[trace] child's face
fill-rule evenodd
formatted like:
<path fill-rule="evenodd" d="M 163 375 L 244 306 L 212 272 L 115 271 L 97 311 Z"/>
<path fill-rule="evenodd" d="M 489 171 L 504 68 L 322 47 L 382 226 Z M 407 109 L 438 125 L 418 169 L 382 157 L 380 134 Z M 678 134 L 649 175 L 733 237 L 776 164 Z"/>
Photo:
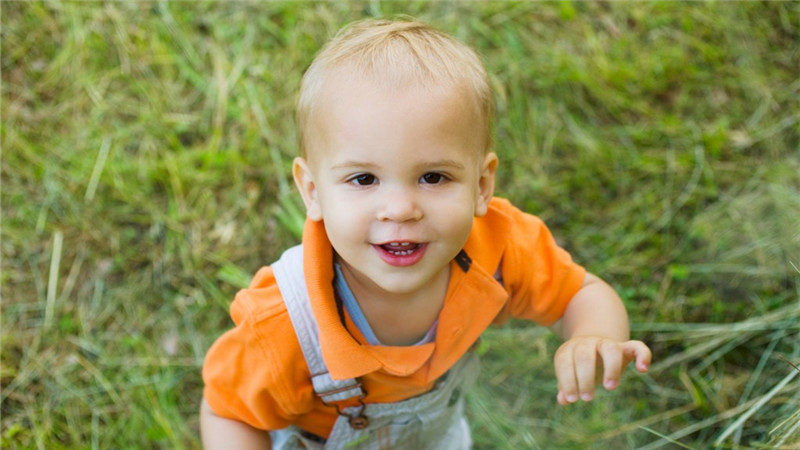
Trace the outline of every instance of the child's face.
<path fill-rule="evenodd" d="M 319 106 L 309 125 L 314 128 L 309 140 L 307 160 L 297 158 L 293 173 L 304 199 L 310 220 L 324 220 L 326 232 L 336 252 L 353 288 L 377 294 L 413 294 L 436 282 L 446 282 L 449 276 L 449 263 L 466 243 L 474 217 L 485 214 L 493 189 L 497 158 L 493 153 L 485 154 L 485 129 L 468 95 L 458 92 L 434 92 L 417 88 L 385 90 L 370 84 L 336 81 L 327 83 L 319 99 Z"/>

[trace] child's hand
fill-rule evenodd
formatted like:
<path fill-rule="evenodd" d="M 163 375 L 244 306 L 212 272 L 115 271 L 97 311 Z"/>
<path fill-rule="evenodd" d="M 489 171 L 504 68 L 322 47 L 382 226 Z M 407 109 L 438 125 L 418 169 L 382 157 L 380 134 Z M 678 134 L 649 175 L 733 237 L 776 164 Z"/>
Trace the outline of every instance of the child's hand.
<path fill-rule="evenodd" d="M 603 366 L 603 386 L 608 390 L 614 390 L 618 385 L 622 371 L 630 361 L 635 361 L 636 370 L 643 373 L 647 371 L 651 361 L 652 354 L 647 345 L 640 341 L 629 341 L 621 342 L 607 338 L 591 336 L 583 336 L 570 339 L 560 346 L 555 355 L 554 362 L 559 391 L 557 397 L 559 404 L 566 405 L 580 400 L 591 401 L 594 395 L 597 368 Z"/>

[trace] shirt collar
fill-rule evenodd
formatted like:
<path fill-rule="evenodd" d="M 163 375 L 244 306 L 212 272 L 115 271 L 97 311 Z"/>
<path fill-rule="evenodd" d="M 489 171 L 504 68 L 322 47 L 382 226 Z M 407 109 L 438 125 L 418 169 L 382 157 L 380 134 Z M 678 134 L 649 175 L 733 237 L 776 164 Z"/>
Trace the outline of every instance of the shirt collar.
<path fill-rule="evenodd" d="M 415 346 L 373 346 L 360 344 L 342 324 L 337 310 L 332 283 L 334 278 L 333 249 L 326 235 L 323 222 L 306 221 L 303 237 L 303 268 L 312 309 L 317 321 L 322 355 L 333 379 L 355 378 L 379 370 L 395 376 L 416 376 L 428 381 L 438 378 L 467 351 L 498 314 L 509 296 L 492 275 L 501 261 L 504 245 L 497 245 L 506 221 L 492 214 L 489 220 L 476 219 L 465 249 L 473 261 L 466 271 L 454 261 L 447 295 L 440 317 L 435 342 Z M 422 370 L 428 362 L 427 370 Z"/>

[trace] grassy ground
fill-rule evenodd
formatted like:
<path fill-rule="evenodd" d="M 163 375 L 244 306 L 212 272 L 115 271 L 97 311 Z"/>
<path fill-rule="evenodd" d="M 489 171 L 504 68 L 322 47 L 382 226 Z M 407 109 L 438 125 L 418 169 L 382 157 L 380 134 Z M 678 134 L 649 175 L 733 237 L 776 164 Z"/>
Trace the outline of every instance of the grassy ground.
<path fill-rule="evenodd" d="M 600 395 L 592 404 L 557 407 L 550 360 L 557 341 L 542 330 L 518 322 L 486 333 L 482 348 L 485 372 L 468 401 L 478 448 L 757 448 L 800 448 L 800 376 L 800 326 L 800 2 L 687 3 L 481 2 L 141 2 L 2 2 L 2 336 L 2 448 L 198 448 L 196 411 L 202 387 L 199 371 L 206 348 L 230 323 L 225 310 L 238 286 L 297 239 L 297 198 L 291 189 L 288 167 L 295 150 L 293 103 L 299 77 L 320 45 L 342 24 L 363 16 L 406 13 L 431 22 L 480 50 L 492 75 L 497 98 L 496 146 L 501 159 L 499 193 L 544 218 L 575 258 L 616 286 L 630 308 L 635 336 L 652 344 L 656 364 L 646 377 L 630 373 L 617 393 Z"/>

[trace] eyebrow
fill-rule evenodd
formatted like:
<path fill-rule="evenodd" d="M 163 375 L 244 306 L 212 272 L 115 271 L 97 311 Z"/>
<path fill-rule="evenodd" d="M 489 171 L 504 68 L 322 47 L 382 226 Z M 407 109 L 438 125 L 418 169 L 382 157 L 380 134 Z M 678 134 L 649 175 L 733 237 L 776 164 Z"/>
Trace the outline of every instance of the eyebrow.
<path fill-rule="evenodd" d="M 420 170 L 424 170 L 434 168 L 440 168 L 444 167 L 456 170 L 460 170 L 465 168 L 464 164 L 456 160 L 448 159 L 443 159 L 441 160 L 425 161 L 415 166 L 415 169 Z M 373 170 L 379 167 L 377 164 L 355 160 L 346 160 L 331 166 L 330 170 L 347 169 L 351 169 L 355 168 L 365 170 Z"/>
<path fill-rule="evenodd" d="M 423 163 L 418 165 L 418 169 L 439 168 L 443 167 L 458 170 L 464 169 L 464 164 L 456 160 L 446 159 L 441 160 L 437 160 Z"/>
<path fill-rule="evenodd" d="M 376 164 L 354 160 L 345 160 L 345 161 L 335 164 L 331 166 L 330 170 L 346 169 L 360 169 L 369 170 L 374 169 L 378 167 Z"/>

